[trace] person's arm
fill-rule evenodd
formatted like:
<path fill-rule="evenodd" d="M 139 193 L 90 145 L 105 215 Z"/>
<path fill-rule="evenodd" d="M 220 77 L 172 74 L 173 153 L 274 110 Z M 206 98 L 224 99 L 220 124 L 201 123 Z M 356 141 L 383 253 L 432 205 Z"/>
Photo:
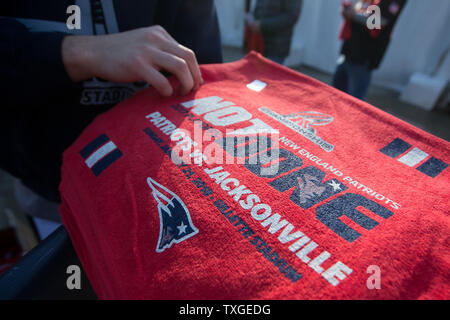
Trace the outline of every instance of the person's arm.
<path fill-rule="evenodd" d="M 160 71 L 165 70 L 175 75 L 181 83 L 180 94 L 184 95 L 196 88 L 203 82 L 196 57 L 193 51 L 181 45 L 171 37 L 167 31 L 158 25 L 115 34 L 98 36 L 69 36 L 64 39 L 62 46 L 62 58 L 69 77 L 75 82 L 97 77 L 114 82 L 134 82 L 142 80 L 148 83 L 164 96 L 169 96 L 173 94 L 173 89 L 168 80 Z"/>
<path fill-rule="evenodd" d="M 74 87 L 76 82 L 95 77 L 99 77 L 109 81 L 124 82 L 146 81 L 164 96 L 173 95 L 173 89 L 167 79 L 161 74 L 160 70 L 168 71 L 177 76 L 181 83 L 180 94 L 186 94 L 197 87 L 203 82 L 194 52 L 178 43 L 161 27 L 155 26 L 106 36 L 69 36 L 63 33 L 49 32 L 31 32 L 22 24 L 12 18 L 0 18 L 0 58 L 1 86 L 4 93 L 4 105 L 11 107 L 22 105 L 32 106 L 38 104 L 43 104 L 50 99 L 52 93 Z"/>
<path fill-rule="evenodd" d="M 256 23 L 261 31 L 263 32 L 280 29 L 291 27 L 293 27 L 297 21 L 300 15 L 302 4 L 302 0 L 278 0 L 283 1 L 285 6 L 283 11 L 280 15 L 272 17 L 264 17 Z"/>
<path fill-rule="evenodd" d="M 62 63 L 61 46 L 65 34 L 53 32 L 33 33 L 29 32 L 25 26 L 14 19 L 8 18 L 0 18 L 0 85 L 2 89 L 2 105 L 6 106 L 25 105 L 34 105 L 38 102 L 45 101 L 49 95 L 49 91 L 56 90 L 72 84 Z"/>

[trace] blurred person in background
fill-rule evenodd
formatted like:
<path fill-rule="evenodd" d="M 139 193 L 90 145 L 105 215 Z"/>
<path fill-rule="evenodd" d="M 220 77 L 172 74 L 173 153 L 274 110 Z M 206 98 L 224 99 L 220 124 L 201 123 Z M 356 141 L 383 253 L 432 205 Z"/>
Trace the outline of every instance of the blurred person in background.
<path fill-rule="evenodd" d="M 300 15 L 302 4 L 302 0 L 253 0 L 250 6 L 250 9 L 246 16 L 246 25 L 254 32 L 262 34 L 264 46 L 264 55 L 273 61 L 282 64 L 289 54 L 294 27 Z"/>
<path fill-rule="evenodd" d="M 372 71 L 379 67 L 390 42 L 392 32 L 400 14 L 406 4 L 407 0 L 359 0 L 354 6 L 351 1 L 343 1 L 343 7 L 342 14 L 345 20 L 343 28 L 340 37 L 344 41 L 342 47 L 340 56 L 333 80 L 333 86 L 336 88 L 362 100 L 365 100 L 371 81 Z M 380 29 L 369 29 L 367 23 L 368 17 L 374 13 L 367 10 L 372 5 L 377 5 L 380 9 Z"/>
<path fill-rule="evenodd" d="M 82 0 L 78 1 L 81 17 L 80 30 L 71 30 L 66 23 L 69 17 L 68 8 L 74 1 L 43 1 L 17 0 L 0 3 L 0 61 L 2 104 L 0 111 L 0 167 L 19 179 L 26 188 L 46 201 L 59 202 L 60 171 L 63 151 L 72 144 L 85 127 L 97 116 L 138 91 L 151 85 L 163 96 L 170 96 L 177 93 L 183 95 L 197 89 L 203 82 L 198 63 L 222 63 L 221 44 L 214 0 L 151 0 L 116 1 Z M 179 79 L 180 85 L 177 91 L 170 84 L 163 71 L 171 73 Z"/>

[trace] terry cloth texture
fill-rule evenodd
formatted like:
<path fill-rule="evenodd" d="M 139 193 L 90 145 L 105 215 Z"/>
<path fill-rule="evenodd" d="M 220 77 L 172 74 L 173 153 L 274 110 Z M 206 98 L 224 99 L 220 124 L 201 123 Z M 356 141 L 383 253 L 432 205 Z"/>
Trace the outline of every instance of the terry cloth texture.
<path fill-rule="evenodd" d="M 181 97 L 161 98 L 152 88 L 139 93 L 95 119 L 63 156 L 60 212 L 78 255 L 98 296 L 106 299 L 449 299 L 449 270 L 450 144 L 416 128 L 368 104 L 301 74 L 278 65 L 253 52 L 243 60 L 227 64 L 205 65 L 201 67 L 205 83 L 197 92 Z M 178 86 L 177 79 L 171 78 L 172 84 Z"/>

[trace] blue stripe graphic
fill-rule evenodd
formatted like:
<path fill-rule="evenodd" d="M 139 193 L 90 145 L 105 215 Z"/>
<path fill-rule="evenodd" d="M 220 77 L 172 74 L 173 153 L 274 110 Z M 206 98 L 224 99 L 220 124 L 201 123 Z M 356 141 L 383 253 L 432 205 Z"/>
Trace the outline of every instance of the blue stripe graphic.
<path fill-rule="evenodd" d="M 84 148 L 80 151 L 80 155 L 86 160 L 92 153 L 107 142 L 110 141 L 109 137 L 105 134 L 103 134 L 101 135 L 95 139 Z"/>
<path fill-rule="evenodd" d="M 123 155 L 121 151 L 119 149 L 115 149 L 115 150 L 108 154 L 103 158 L 96 163 L 91 169 L 96 177 L 97 176 L 98 176 L 113 163 Z"/>
<path fill-rule="evenodd" d="M 436 158 L 432 157 L 430 159 L 416 169 L 423 173 L 433 178 L 437 177 L 440 173 L 444 171 L 449 165 L 446 163 Z"/>
<path fill-rule="evenodd" d="M 395 158 L 399 156 L 405 152 L 410 148 L 412 147 L 411 145 L 404 141 L 398 138 L 397 138 L 385 147 L 380 150 L 382 153 L 392 158 Z"/>

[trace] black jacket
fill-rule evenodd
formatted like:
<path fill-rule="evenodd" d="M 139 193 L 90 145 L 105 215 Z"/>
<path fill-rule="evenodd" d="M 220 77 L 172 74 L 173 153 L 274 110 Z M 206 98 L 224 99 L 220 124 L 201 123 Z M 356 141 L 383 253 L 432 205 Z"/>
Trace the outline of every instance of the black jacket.
<path fill-rule="evenodd" d="M 180 43 L 194 50 L 200 63 L 218 63 L 222 61 L 220 38 L 216 13 L 213 0 L 118 0 L 104 1 L 109 8 L 104 8 L 99 0 L 83 0 L 73 1 L 57 0 L 51 1 L 15 0 L 0 2 L 0 66 L 2 98 L 0 109 L 0 167 L 20 178 L 27 187 L 50 200 L 58 201 L 59 197 L 58 189 L 63 151 L 74 141 L 85 127 L 100 113 L 110 108 L 142 87 L 142 83 L 130 84 L 115 84 L 96 79 L 79 83 L 72 83 L 63 66 L 61 54 L 61 46 L 64 36 L 71 31 L 66 28 L 67 7 L 72 4 L 80 5 L 82 14 L 80 34 L 94 34 L 122 31 L 158 24 L 162 26 Z"/>
<path fill-rule="evenodd" d="M 381 15 L 387 22 L 386 26 L 381 29 L 381 33 L 376 37 L 372 37 L 369 30 L 366 25 L 362 25 L 357 22 L 351 22 L 351 38 L 345 41 L 343 44 L 341 52 L 351 62 L 359 64 L 366 64 L 371 69 L 375 69 L 379 67 L 381 63 L 391 39 L 391 35 L 395 25 L 401 13 L 407 2 L 407 0 L 382 0 L 379 4 Z"/>
<path fill-rule="evenodd" d="M 293 32 L 293 29 L 300 15 L 302 3 L 302 0 L 257 0 L 257 2 L 254 13 L 255 19 L 261 21 L 261 29 L 264 40 L 265 50 L 265 55 L 269 57 L 287 57 L 289 54 Z"/>

